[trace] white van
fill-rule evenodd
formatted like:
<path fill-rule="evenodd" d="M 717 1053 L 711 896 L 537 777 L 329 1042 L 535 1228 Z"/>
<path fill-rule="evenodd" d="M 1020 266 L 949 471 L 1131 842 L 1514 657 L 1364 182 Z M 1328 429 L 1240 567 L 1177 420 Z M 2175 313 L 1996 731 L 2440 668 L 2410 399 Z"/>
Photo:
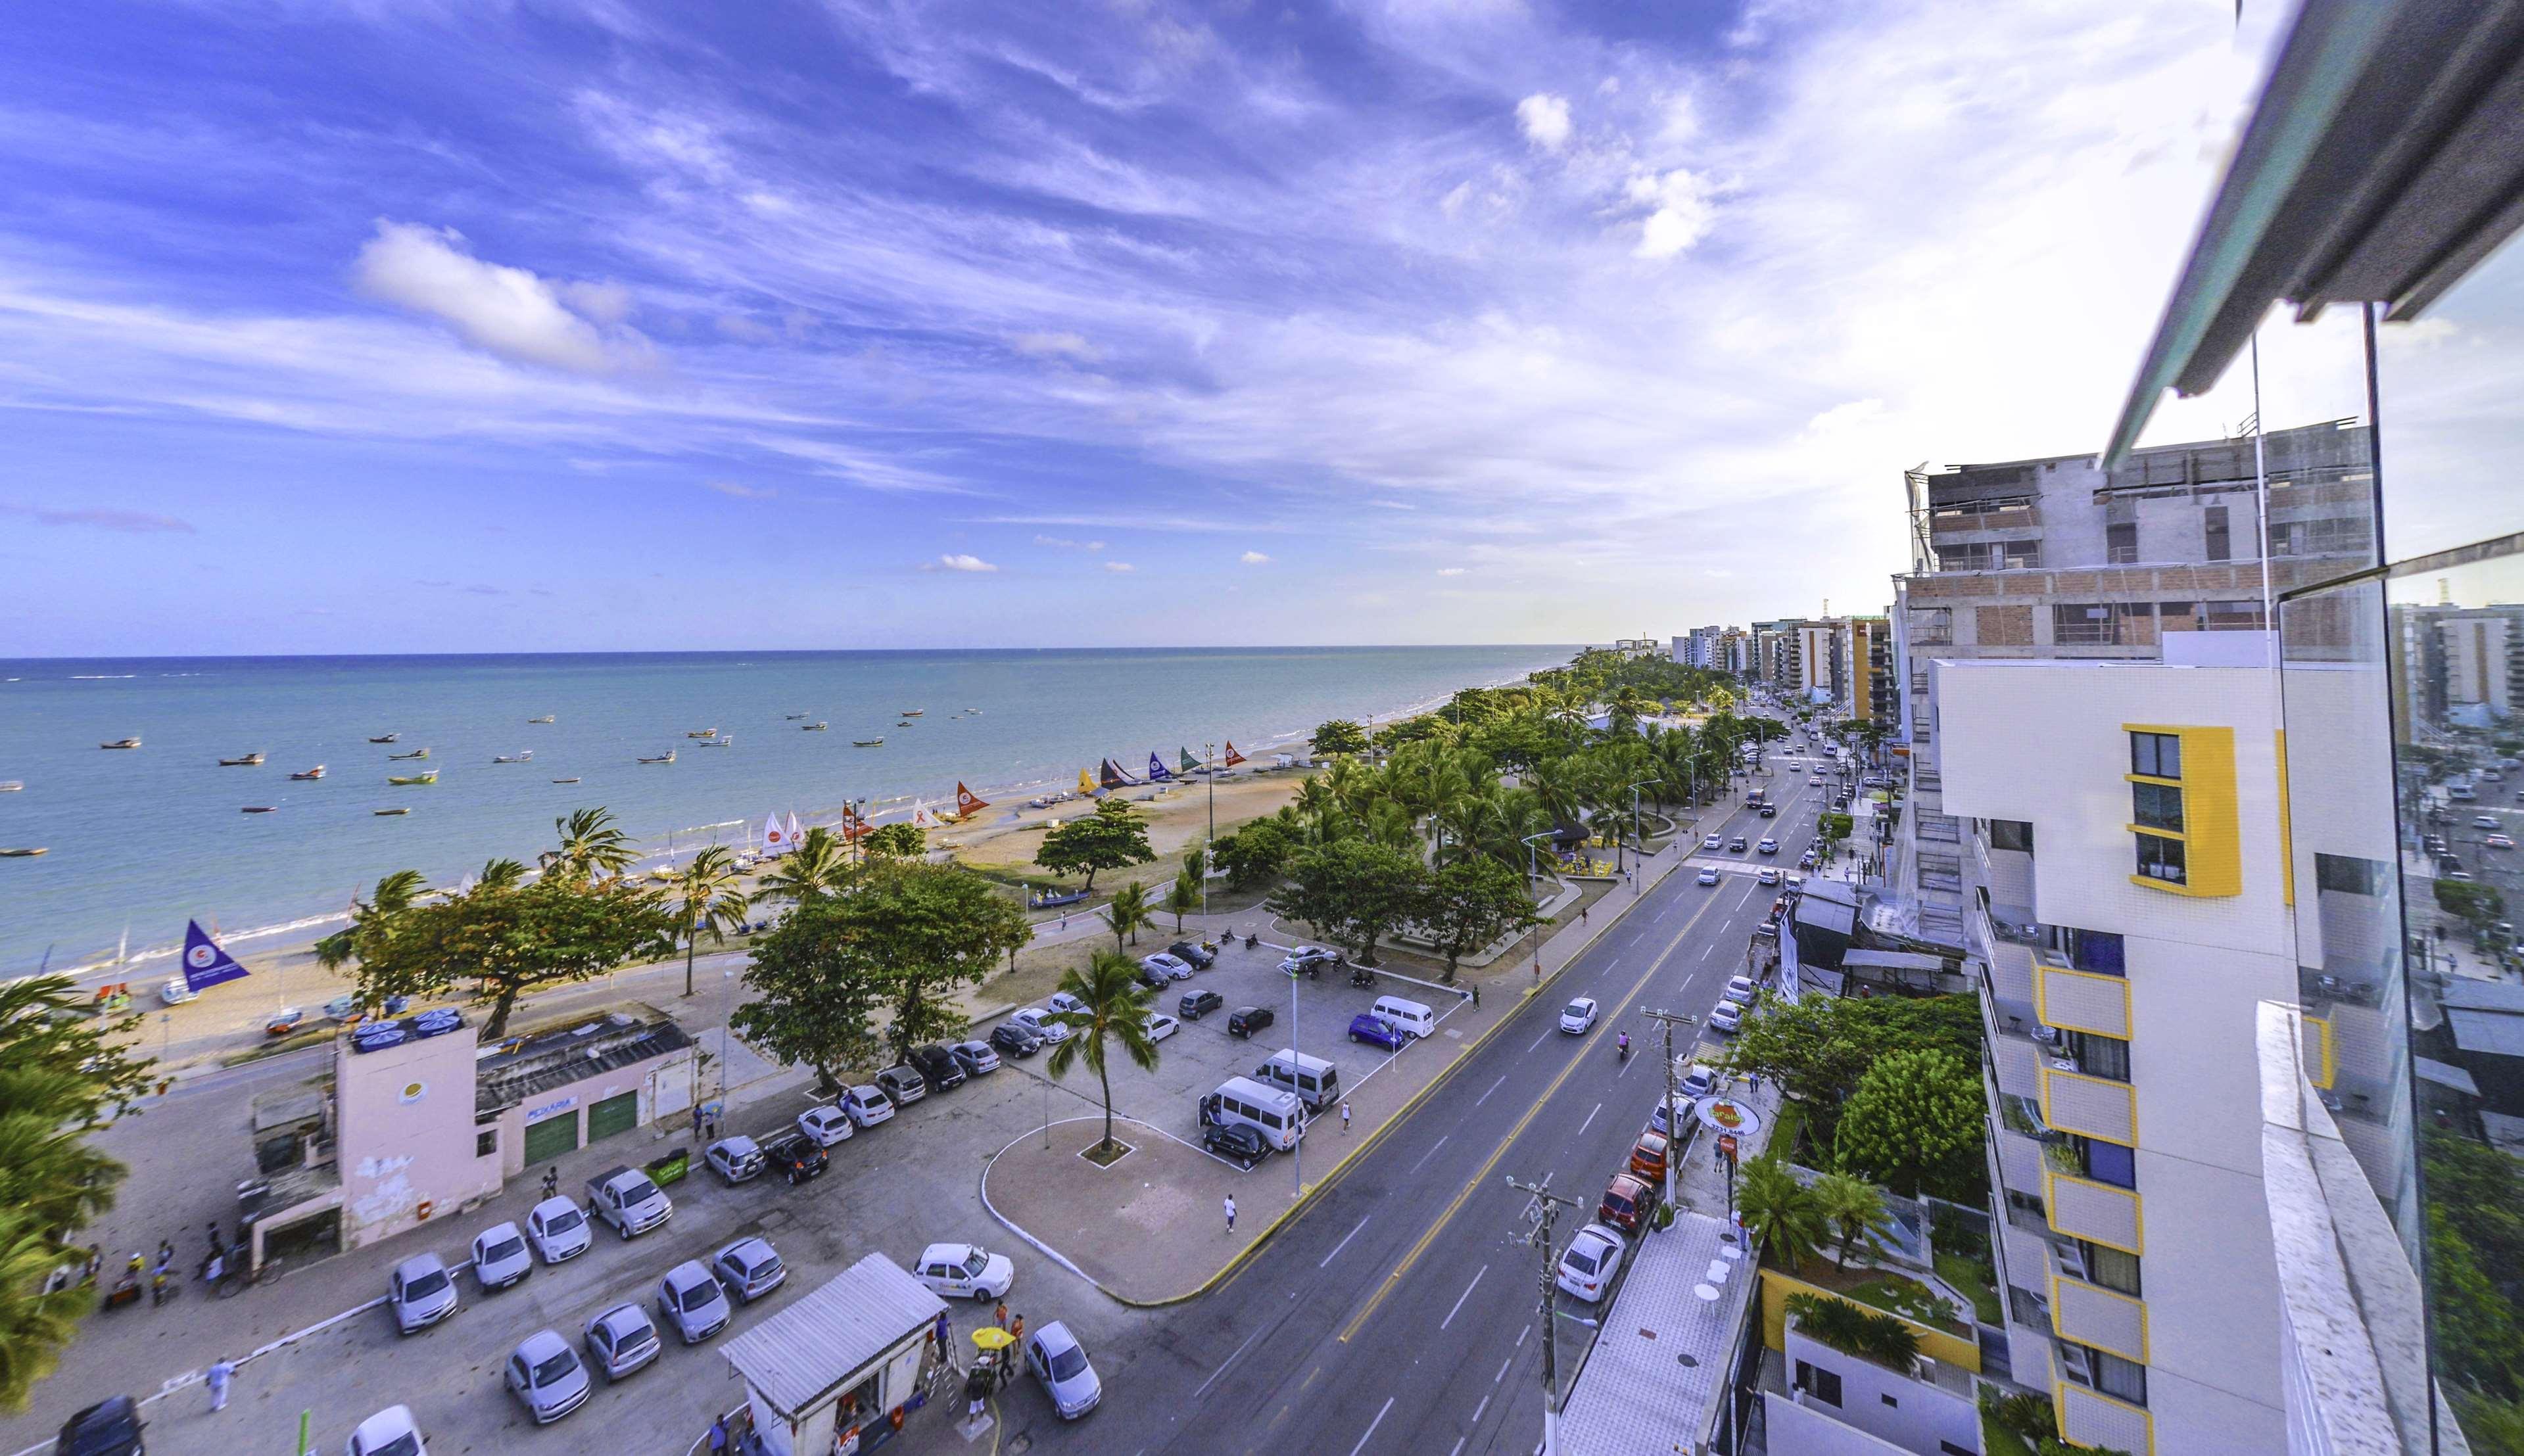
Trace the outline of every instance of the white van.
<path fill-rule="evenodd" d="M 1200 1102 L 1200 1119 L 1203 1124 L 1238 1124 L 1252 1128 L 1270 1147 L 1285 1151 L 1294 1147 L 1303 1130 L 1303 1114 L 1295 1094 L 1238 1076 L 1223 1083 Z"/>
<path fill-rule="evenodd" d="M 1374 1014 L 1390 1022 L 1398 1028 L 1416 1038 L 1427 1038 L 1434 1033 L 1435 1015 L 1432 1007 L 1427 1004 L 1395 996 L 1380 996 L 1373 1005 Z"/>
<path fill-rule="evenodd" d="M 1254 1080 L 1295 1092 L 1310 1113 L 1317 1113 L 1340 1098 L 1336 1067 L 1332 1061 L 1301 1054 L 1284 1047 L 1252 1073 Z"/>

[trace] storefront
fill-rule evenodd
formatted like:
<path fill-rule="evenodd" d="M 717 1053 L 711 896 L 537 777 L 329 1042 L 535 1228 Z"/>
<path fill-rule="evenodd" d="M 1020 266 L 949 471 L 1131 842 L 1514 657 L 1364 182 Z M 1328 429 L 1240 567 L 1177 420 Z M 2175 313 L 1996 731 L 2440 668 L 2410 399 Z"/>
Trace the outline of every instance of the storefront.
<path fill-rule="evenodd" d="M 943 1300 L 901 1268 L 873 1253 L 818 1288 L 724 1343 L 720 1350 L 746 1385 L 752 1429 L 743 1449 L 780 1456 L 856 1456 L 884 1445 L 926 1401 L 920 1390 L 926 1338 L 946 1310 Z"/>

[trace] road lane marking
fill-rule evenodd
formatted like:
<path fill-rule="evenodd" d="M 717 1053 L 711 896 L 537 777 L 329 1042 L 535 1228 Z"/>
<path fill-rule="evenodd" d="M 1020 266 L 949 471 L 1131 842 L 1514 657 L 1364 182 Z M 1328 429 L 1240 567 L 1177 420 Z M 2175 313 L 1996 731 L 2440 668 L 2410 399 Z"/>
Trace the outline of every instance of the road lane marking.
<path fill-rule="evenodd" d="M 1450 1448 L 1449 1456 L 1458 1456 L 1466 1443 L 1467 1437 L 1459 1436 L 1454 1446 Z"/>
<path fill-rule="evenodd" d="M 1549 1039 L 1555 1029 L 1547 1029 L 1529 1046 L 1529 1052 L 1535 1050 Z"/>
<path fill-rule="evenodd" d="M 1502 1073 L 1489 1090 L 1485 1091 L 1474 1105 L 1478 1107 L 1504 1083 L 1506 1074 Z"/>
<path fill-rule="evenodd" d="M 1235 1362 L 1242 1353 L 1272 1326 L 1267 1325 L 1255 1330 L 1213 1373 L 1194 1393 L 1194 1400 L 1198 1399 Z"/>
<path fill-rule="evenodd" d="M 1394 1403 L 1394 1397 L 1388 1397 L 1375 1419 L 1371 1421 L 1369 1426 L 1352 1449 L 1350 1456 L 1358 1456 Z"/>
<path fill-rule="evenodd" d="M 1478 1405 L 1470 1423 L 1477 1428 L 1485 1411 L 1487 1402 L 1490 1397 L 1489 1393 L 1485 1393 Z"/>
<path fill-rule="evenodd" d="M 1409 1172 L 1415 1175 L 1420 1169 L 1444 1143 L 1447 1140 L 1447 1136 L 1441 1136 L 1421 1158 L 1412 1167 Z"/>
<path fill-rule="evenodd" d="M 1440 1325 L 1442 1333 L 1451 1323 L 1486 1272 L 1486 1263 L 1477 1274 Z"/>
<path fill-rule="evenodd" d="M 1512 1355 L 1503 1361 L 1500 1371 L 1494 1377 L 1493 1384 L 1497 1384 L 1502 1382 L 1506 1373 L 1513 1363 L 1514 1356 Z"/>
<path fill-rule="evenodd" d="M 1341 1335 L 1338 1342 L 1348 1342 L 1412 1268 L 1433 1240 L 1494 1170 L 1510 1146 L 1527 1129 L 1587 1056 L 1587 1048 L 1581 1046 L 1572 1055 L 1564 1069 L 1532 1103 L 1485 1161 L 1379 1287 Z M 1678 949 L 1701 918 L 1721 901 L 1707 898 L 1685 921 L 1660 954 L 1616 1003 L 1624 1006 L 1636 997 Z M 1480 1100 L 1484 1100 L 1505 1079 L 1504 1073 Z"/>
<path fill-rule="evenodd" d="M 1514 1348 L 1521 1349 L 1523 1342 L 1530 1335 L 1532 1328 L 1531 1324 L 1528 1324 L 1520 1333 Z"/>
<path fill-rule="evenodd" d="M 1603 1104 L 1599 1101 L 1590 1112 L 1578 1131 L 1578 1136 L 1581 1138 L 1593 1120 L 1600 1112 Z"/>
<path fill-rule="evenodd" d="M 1372 1214 L 1362 1218 L 1358 1225 L 1353 1228 L 1319 1264 L 1319 1269 L 1327 1267 L 1332 1260 L 1337 1256 L 1365 1226 L 1368 1221 L 1372 1218 Z"/>

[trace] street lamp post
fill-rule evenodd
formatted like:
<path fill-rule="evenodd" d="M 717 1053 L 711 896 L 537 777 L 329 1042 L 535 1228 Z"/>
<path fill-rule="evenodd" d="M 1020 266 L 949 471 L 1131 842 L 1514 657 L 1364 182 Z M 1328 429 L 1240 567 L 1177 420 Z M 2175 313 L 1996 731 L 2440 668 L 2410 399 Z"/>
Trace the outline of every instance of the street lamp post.
<path fill-rule="evenodd" d="M 1666 1181 L 1665 1197 L 1669 1205 L 1675 1200 L 1678 1187 L 1679 1133 L 1673 1046 L 1674 1028 L 1677 1025 L 1695 1025 L 1696 1016 L 1658 1009 L 1642 1008 L 1640 1013 L 1644 1018 L 1662 1024 L 1665 1065 L 1665 1097 L 1667 1136 Z"/>
<path fill-rule="evenodd" d="M 1529 849 L 1529 895 L 1532 894 L 1532 883 L 1536 877 L 1535 854 L 1532 847 L 1535 841 L 1552 837 L 1554 831 L 1545 831 L 1520 840 Z M 1540 920 L 1537 915 L 1532 926 L 1529 928 L 1532 944 L 1533 962 L 1537 983 L 1539 979 L 1538 931 Z"/>
<path fill-rule="evenodd" d="M 1627 786 L 1631 797 L 1631 837 L 1640 843 L 1640 851 L 1644 856 L 1643 842 L 1639 827 L 1638 790 L 1644 787 L 1661 786 L 1664 782 L 1661 778 L 1638 782 Z M 1620 855 L 1617 839 L 1617 869 L 1620 869 Z M 1633 881 L 1634 894 L 1637 888 Z"/>

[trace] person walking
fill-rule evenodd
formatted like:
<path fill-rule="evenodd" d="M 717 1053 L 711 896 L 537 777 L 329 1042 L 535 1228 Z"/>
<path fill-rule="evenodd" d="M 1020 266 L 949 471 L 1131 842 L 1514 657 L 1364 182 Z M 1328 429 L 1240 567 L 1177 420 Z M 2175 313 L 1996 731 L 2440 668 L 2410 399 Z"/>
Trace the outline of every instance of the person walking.
<path fill-rule="evenodd" d="M 707 1448 L 712 1456 L 725 1456 L 729 1443 L 729 1432 L 725 1416 L 721 1414 L 715 1418 L 707 1433 Z"/>
<path fill-rule="evenodd" d="M 1341 1129 L 1344 1138 L 1349 1130 L 1351 1121 L 1351 1106 L 1345 1097 L 1340 1107 Z"/>
<path fill-rule="evenodd" d="M 210 1410 L 214 1412 L 223 1410 L 228 1400 L 229 1391 L 236 1365 L 224 1355 L 210 1366 L 206 1374 L 206 1381 L 212 1399 Z"/>
<path fill-rule="evenodd" d="M 1471 989 L 1473 1005 L 1478 1009 L 1480 1003 L 1480 989 L 1477 982 Z"/>
<path fill-rule="evenodd" d="M 940 1352 L 943 1358 L 950 1347 L 948 1343 L 951 1332 L 948 1313 L 943 1307 L 938 1317 L 934 1335 Z"/>
<path fill-rule="evenodd" d="M 1018 1348 L 1022 1340 L 1024 1329 L 1024 1321 L 1021 1314 L 1014 1317 L 1009 1328 L 1011 1342 L 1008 1348 L 1012 1352 Z"/>
<path fill-rule="evenodd" d="M 556 1164 L 547 1167 L 542 1183 L 542 1198 L 548 1200 L 557 1196 L 558 1181 L 558 1168 Z"/>
<path fill-rule="evenodd" d="M 1007 1328 L 1009 1316 L 1006 1302 L 1002 1299 L 996 1303 L 995 1311 L 995 1323 L 996 1327 L 1003 1330 Z"/>
<path fill-rule="evenodd" d="M 1226 1221 L 1226 1232 L 1232 1236 L 1235 1231 L 1237 1212 L 1237 1206 L 1235 1198 L 1230 1194 L 1224 1198 L 1224 1209 Z"/>

